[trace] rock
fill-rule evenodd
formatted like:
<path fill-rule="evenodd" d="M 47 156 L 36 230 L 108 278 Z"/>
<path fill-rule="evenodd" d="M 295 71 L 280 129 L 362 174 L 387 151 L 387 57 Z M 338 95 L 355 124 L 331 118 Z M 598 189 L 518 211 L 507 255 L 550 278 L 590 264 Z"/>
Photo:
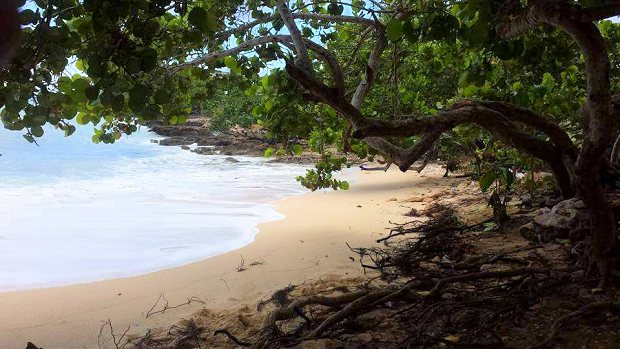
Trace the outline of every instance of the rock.
<path fill-rule="evenodd" d="M 578 226 L 582 220 L 587 219 L 587 216 L 585 212 L 585 205 L 581 200 L 573 198 L 574 199 L 565 200 L 560 202 L 549 211 L 542 212 L 538 215 L 534 217 L 534 224 L 545 228 L 549 228 L 551 227 L 558 231 L 566 231 L 565 236 L 568 236 L 568 231 Z"/>
<path fill-rule="evenodd" d="M 211 147 L 198 147 L 194 149 L 191 151 L 202 155 L 215 155 L 219 153 L 215 148 Z"/>
<path fill-rule="evenodd" d="M 396 198 L 392 198 L 386 201 L 390 202 L 394 202 L 399 200 Z"/>
<path fill-rule="evenodd" d="M 182 145 L 181 148 L 181 149 L 185 150 L 189 150 L 191 149 L 190 147 L 186 145 Z"/>
<path fill-rule="evenodd" d="M 169 137 L 163 139 L 159 141 L 159 145 L 166 146 L 176 146 L 187 145 L 195 143 L 195 139 L 186 137 Z"/>
<path fill-rule="evenodd" d="M 520 203 L 517 205 L 523 208 L 524 207 L 532 208 L 532 196 L 528 194 L 527 194 L 520 197 Z"/>
<path fill-rule="evenodd" d="M 557 205 L 561 200 L 560 198 L 554 197 L 549 197 L 545 198 L 545 206 L 550 207 Z"/>
<path fill-rule="evenodd" d="M 207 129 L 198 128 L 193 126 L 179 125 L 155 125 L 151 126 L 150 130 L 155 133 L 163 136 L 170 137 L 185 137 L 191 135 L 195 136 L 201 133 L 209 132 Z"/>
<path fill-rule="evenodd" d="M 231 157 L 228 157 L 224 160 L 231 163 L 239 163 L 240 161 L 236 159 Z"/>
<path fill-rule="evenodd" d="M 522 237 L 529 241 L 537 242 L 538 243 L 540 239 L 539 240 L 538 234 L 534 228 L 534 224 L 531 222 L 528 223 L 523 225 L 519 228 L 519 232 Z"/>
<path fill-rule="evenodd" d="M 27 345 L 26 349 L 43 349 L 38 347 L 37 346 L 30 342 L 28 342 Z"/>
<path fill-rule="evenodd" d="M 532 222 L 521 226 L 519 230 L 522 236 L 529 240 L 541 242 L 548 242 L 558 238 L 564 239 L 571 237 L 571 232 L 579 232 L 589 227 L 589 218 L 586 212 L 584 203 L 578 199 L 574 198 L 567 200 L 561 201 L 555 205 L 552 209 L 544 208 L 539 210 Z"/>

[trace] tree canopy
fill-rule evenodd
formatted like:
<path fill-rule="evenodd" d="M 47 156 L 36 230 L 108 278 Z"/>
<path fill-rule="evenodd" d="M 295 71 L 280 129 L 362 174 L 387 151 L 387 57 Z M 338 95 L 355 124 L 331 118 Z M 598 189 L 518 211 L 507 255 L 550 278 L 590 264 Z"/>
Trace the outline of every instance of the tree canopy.
<path fill-rule="evenodd" d="M 216 0 L 20 0 L 21 45 L 10 64 L 0 70 L 0 111 L 4 127 L 21 132 L 30 143 L 44 135 L 43 125 L 50 124 L 71 136 L 77 125 L 95 125 L 93 141 L 109 143 L 135 131 L 141 122 L 156 120 L 172 124 L 183 123 L 195 105 L 216 100 L 222 73 L 234 75 L 235 94 L 252 96 L 251 115 L 282 137 L 303 136 L 326 142 L 339 142 L 345 151 L 383 154 L 405 171 L 437 143 L 446 149 L 471 148 L 478 141 L 515 148 L 514 158 L 541 160 L 553 172 L 560 192 L 566 199 L 578 195 L 585 203 L 591 216 L 590 259 L 604 277 L 609 271 L 608 261 L 617 237 L 616 225 L 601 179 L 618 173 L 613 154 L 607 154 L 618 127 L 618 113 L 612 93 L 618 86 L 620 27 L 606 18 L 620 14 L 620 2 L 604 0 L 461 0 L 354 0 L 350 1 Z M 312 187 L 334 185 L 327 173 L 340 167 L 344 162 L 330 158 L 307 179 Z"/>

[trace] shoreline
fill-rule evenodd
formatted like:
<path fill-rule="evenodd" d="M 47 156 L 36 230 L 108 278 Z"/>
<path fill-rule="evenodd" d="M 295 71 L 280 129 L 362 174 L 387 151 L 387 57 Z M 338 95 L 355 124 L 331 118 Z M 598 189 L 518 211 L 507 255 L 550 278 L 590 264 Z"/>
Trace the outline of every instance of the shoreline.
<path fill-rule="evenodd" d="M 307 192 L 295 180 L 295 176 L 303 174 L 306 166 L 271 164 L 262 158 L 240 156 L 233 159 L 223 156 L 206 157 L 180 150 L 151 145 L 157 152 L 135 161 L 124 170 L 120 159 L 112 158 L 106 160 L 103 172 L 90 174 L 89 167 L 75 167 L 76 178 L 51 178 L 48 182 L 26 176 L 24 183 L 14 183 L 9 179 L 0 188 L 4 197 L 0 210 L 2 264 L 0 268 L 0 292 L 57 287 L 135 276 L 192 263 L 245 246 L 254 240 L 258 223 L 283 217 L 276 212 L 273 203 L 282 198 Z M 120 170 L 111 175 L 107 173 L 111 170 Z"/>
<path fill-rule="evenodd" d="M 109 319 L 117 330 L 130 328 L 129 334 L 143 335 L 150 328 L 169 327 L 203 309 L 211 311 L 228 310 L 244 307 L 254 308 L 259 300 L 269 298 L 272 292 L 290 284 L 298 284 L 324 277 L 350 278 L 363 275 L 359 263 L 352 261 L 346 242 L 354 246 L 369 246 L 395 221 L 404 220 L 403 214 L 416 204 L 405 202 L 416 194 L 430 193 L 439 189 L 434 181 L 441 176 L 442 170 L 434 165 L 422 174 L 404 173 L 394 170 L 386 172 L 357 172 L 350 191 L 319 192 L 290 196 L 276 202 L 277 212 L 286 218 L 259 224 L 253 242 L 239 249 L 183 266 L 162 270 L 144 275 L 59 287 L 0 293 L 0 346 L 10 348 L 25 348 L 28 341 L 46 349 L 65 348 L 97 348 L 98 335 L 103 323 Z M 182 304 L 193 296 L 205 302 L 197 302 L 153 316 L 145 316 L 163 294 L 170 305 Z M 241 272 L 236 271 L 240 266 L 246 268 Z"/>

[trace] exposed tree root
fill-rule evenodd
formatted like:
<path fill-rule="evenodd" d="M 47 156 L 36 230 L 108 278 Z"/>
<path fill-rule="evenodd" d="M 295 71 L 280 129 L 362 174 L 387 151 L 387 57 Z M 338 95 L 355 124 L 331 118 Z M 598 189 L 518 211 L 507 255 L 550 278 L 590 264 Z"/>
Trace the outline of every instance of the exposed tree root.
<path fill-rule="evenodd" d="M 427 331 L 429 321 L 434 322 L 436 318 L 450 319 L 447 313 L 473 309 L 496 317 L 515 309 L 537 290 L 563 283 L 571 270 L 555 270 L 548 268 L 526 267 L 504 270 L 470 272 L 477 266 L 513 259 L 512 254 L 522 252 L 535 247 L 522 247 L 458 262 L 444 262 L 449 259 L 460 260 L 466 247 L 459 234 L 479 225 L 465 226 L 459 222 L 453 209 L 443 206 L 434 206 L 424 213 L 431 219 L 408 228 L 401 225 L 386 238 L 380 240 L 387 247 L 368 249 L 351 249 L 360 255 L 360 260 L 371 258 L 369 263 L 362 262 L 362 266 L 379 272 L 381 277 L 392 283 L 373 287 L 369 286 L 357 291 L 330 296 L 313 296 L 300 298 L 269 313 L 264 323 L 260 338 L 252 347 L 257 348 L 287 347 L 305 341 L 322 338 L 343 339 L 347 327 L 359 318 L 382 309 L 392 312 L 391 318 L 397 319 L 412 329 L 402 342 L 393 345 L 414 345 L 433 342 L 442 343 L 449 341 L 442 337 L 438 337 Z M 294 319 L 303 313 L 304 323 L 293 331 L 286 333 L 278 327 L 279 323 Z M 501 339 L 489 329 L 488 333 L 489 343 L 468 343 L 480 347 L 501 344 Z M 443 262 L 432 263 L 436 258 L 447 256 Z M 314 313 L 314 318 L 304 315 Z M 391 242 L 398 237 L 398 241 Z"/>
<path fill-rule="evenodd" d="M 358 284 L 357 288 L 331 286 L 327 289 L 304 291 L 304 285 L 291 285 L 275 292 L 269 300 L 259 302 L 258 311 L 270 308 L 260 325 L 238 337 L 231 328 L 218 329 L 214 335 L 226 335 L 230 345 L 260 349 L 296 347 L 302 343 L 317 347 L 347 344 L 387 348 L 417 348 L 438 346 L 496 348 L 515 343 L 505 341 L 513 332 L 513 326 L 522 331 L 518 347 L 533 346 L 539 348 L 553 344 L 563 326 L 578 318 L 606 309 L 620 311 L 620 305 L 611 296 L 597 297 L 598 301 L 567 315 L 553 303 L 558 294 L 574 288 L 575 270 L 567 263 L 557 263 L 557 258 L 546 254 L 541 262 L 541 251 L 561 249 L 568 257 L 568 246 L 524 245 L 521 241 L 509 248 L 486 250 L 472 253 L 471 239 L 480 234 L 473 231 L 478 225 L 465 225 L 459 221 L 454 210 L 447 206 L 432 205 L 423 213 L 429 220 L 410 224 L 398 225 L 387 238 L 381 240 L 382 248 L 350 248 L 359 255 L 360 264 L 375 275 L 366 283 Z M 150 338 L 147 346 L 136 344 L 136 348 L 194 348 L 207 342 L 207 337 L 194 326 L 183 326 L 173 330 L 176 341 Z M 548 333 L 529 334 L 527 326 L 532 323 L 541 328 L 550 328 Z M 585 299 L 571 294 L 564 299 L 576 299 L 569 307 L 573 309 L 586 303 Z M 554 316 L 539 316 L 535 309 L 548 306 Z M 501 246 L 503 232 L 495 234 Z M 508 336 L 502 326 L 509 328 Z"/>

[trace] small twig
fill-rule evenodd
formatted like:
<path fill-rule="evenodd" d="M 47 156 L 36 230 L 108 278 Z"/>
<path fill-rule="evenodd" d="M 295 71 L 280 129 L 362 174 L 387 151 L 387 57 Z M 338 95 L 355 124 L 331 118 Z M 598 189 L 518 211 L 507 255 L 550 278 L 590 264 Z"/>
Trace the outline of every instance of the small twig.
<path fill-rule="evenodd" d="M 116 349 L 121 349 L 125 348 L 128 343 L 127 341 L 121 345 L 121 343 L 129 331 L 132 326 L 128 326 L 126 330 L 118 338 L 114 331 L 112 323 L 110 319 L 104 322 L 100 329 L 98 336 L 98 347 L 101 348 L 102 341 L 103 337 L 103 332 L 106 327 L 109 327 L 111 338 L 112 336 L 112 341 Z"/>
<path fill-rule="evenodd" d="M 164 295 L 165 294 L 161 293 L 160 294 L 158 298 L 154 304 L 147 312 L 145 317 L 148 318 L 148 317 L 158 304 L 161 299 Z"/>
<path fill-rule="evenodd" d="M 162 293 L 156 302 L 146 314 L 144 318 L 148 318 L 153 315 L 158 314 L 163 314 L 167 311 L 173 309 L 180 308 L 180 307 L 189 305 L 193 303 L 198 303 L 205 304 L 205 302 L 199 298 L 195 296 L 188 298 L 186 302 L 176 305 L 170 306 L 168 301 L 163 293 Z M 163 305 L 162 309 L 154 311 L 158 304 L 161 299 L 163 299 L 165 303 Z"/>

